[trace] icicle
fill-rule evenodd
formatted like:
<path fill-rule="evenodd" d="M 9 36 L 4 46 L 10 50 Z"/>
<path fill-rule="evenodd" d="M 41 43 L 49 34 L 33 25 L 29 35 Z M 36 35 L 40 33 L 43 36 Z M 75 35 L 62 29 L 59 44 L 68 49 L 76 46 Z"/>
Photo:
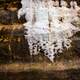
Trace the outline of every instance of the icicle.
<path fill-rule="evenodd" d="M 27 21 L 27 22 L 23 24 L 27 30 L 28 31 L 24 31 L 28 34 L 26 36 L 25 34 L 25 39 L 29 40 L 28 41 L 30 51 L 30 55 L 38 55 L 41 49 L 44 53 L 41 54 L 43 54 L 50 59 L 51 62 L 55 61 L 54 60 L 54 56 L 55 58 L 54 54 L 62 53 L 64 49 L 64 47 L 67 49 L 71 47 L 71 44 L 72 40 L 70 38 L 78 31 L 80 31 L 80 29 L 70 23 L 76 19 L 77 21 L 77 12 L 79 9 L 79 7 L 77 6 L 76 2 L 71 2 L 71 8 L 67 8 L 67 4 L 66 1 L 62 0 L 61 1 L 61 6 L 63 7 L 59 7 L 59 2 L 56 0 L 57 1 L 47 0 L 23 0 L 21 1 L 22 7 L 18 12 L 18 18 L 19 18 L 23 15 L 25 15 L 25 17 Z M 75 9 L 72 7 L 75 6 Z M 74 5 L 72 4 L 74 3 Z M 76 8 L 78 7 L 78 9 Z"/>

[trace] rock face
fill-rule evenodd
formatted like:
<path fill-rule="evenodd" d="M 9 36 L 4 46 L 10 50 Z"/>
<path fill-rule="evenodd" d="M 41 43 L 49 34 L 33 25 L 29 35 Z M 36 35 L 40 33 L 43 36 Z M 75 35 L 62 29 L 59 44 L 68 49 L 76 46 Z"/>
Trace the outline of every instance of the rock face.
<path fill-rule="evenodd" d="M 1 10 L 0 13 L 0 23 L 5 24 L 12 24 L 16 22 L 17 22 L 18 18 L 17 20 L 17 12 L 15 11 L 3 10 Z"/>
<path fill-rule="evenodd" d="M 75 45 L 74 51 L 79 58 L 80 56 L 80 32 L 79 32 L 76 34 L 77 36 L 76 40 L 77 39 L 74 43 Z"/>
<path fill-rule="evenodd" d="M 14 11 L 1 9 L 0 12 L 0 24 L 11 25 L 9 24 L 20 23 L 24 23 L 25 21 L 24 16 L 21 17 L 19 21 L 17 15 L 17 10 Z"/>

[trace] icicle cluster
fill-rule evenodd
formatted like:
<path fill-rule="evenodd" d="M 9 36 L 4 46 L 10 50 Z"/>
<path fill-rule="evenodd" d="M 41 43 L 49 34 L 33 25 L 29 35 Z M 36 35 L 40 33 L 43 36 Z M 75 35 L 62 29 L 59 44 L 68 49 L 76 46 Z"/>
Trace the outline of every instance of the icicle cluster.
<path fill-rule="evenodd" d="M 78 31 L 80 31 L 80 29 L 70 23 L 73 22 L 71 21 L 78 20 L 77 13 L 79 9 L 80 11 L 80 8 L 78 7 L 76 2 L 75 1 L 71 1 L 70 3 L 71 7 L 69 8 L 67 7 L 67 3 L 65 1 L 61 0 L 61 7 L 59 7 L 59 2 L 56 0 L 57 1 L 49 0 L 23 0 L 21 1 L 22 7 L 18 12 L 18 18 L 19 18 L 23 15 L 25 15 L 26 23 L 22 24 L 25 26 L 25 30 L 28 30 L 24 32 L 26 32 L 25 38 L 29 41 L 28 42 L 30 51 L 30 55 L 38 55 L 40 52 L 42 50 L 44 55 L 48 57 L 50 60 L 51 61 L 53 62 L 54 56 L 54 54 L 61 53 L 65 49 L 63 48 L 67 48 L 67 49 L 71 47 L 71 41 L 70 37 L 71 37 Z"/>

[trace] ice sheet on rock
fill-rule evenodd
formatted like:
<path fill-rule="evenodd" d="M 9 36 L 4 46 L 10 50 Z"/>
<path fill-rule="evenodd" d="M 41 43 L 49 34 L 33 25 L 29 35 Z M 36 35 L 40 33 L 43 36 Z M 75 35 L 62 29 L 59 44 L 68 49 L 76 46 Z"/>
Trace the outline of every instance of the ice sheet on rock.
<path fill-rule="evenodd" d="M 58 1 L 46 0 L 22 0 L 21 3 L 22 3 L 22 7 L 18 12 L 18 18 L 19 18 L 23 15 L 25 15 L 25 17 L 27 21 L 27 22 L 23 24 L 27 30 L 28 31 L 24 31 L 28 34 L 26 36 L 25 34 L 25 39 L 29 40 L 28 41 L 30 51 L 30 55 L 38 55 L 40 51 L 42 51 L 44 52 L 40 54 L 44 54 L 47 57 L 53 62 L 54 56 L 55 58 L 54 54 L 62 53 L 64 49 L 64 48 L 68 48 L 67 49 L 71 47 L 71 44 L 72 40 L 70 38 L 78 31 L 80 31 L 80 29 L 70 23 L 73 22 L 71 21 L 78 20 L 77 13 L 78 9 L 79 11 L 80 9 L 77 5 L 75 1 L 71 1 L 71 8 L 67 8 L 67 3 L 63 0 L 61 0 L 61 6 L 63 7 L 59 7 L 59 3 Z"/>

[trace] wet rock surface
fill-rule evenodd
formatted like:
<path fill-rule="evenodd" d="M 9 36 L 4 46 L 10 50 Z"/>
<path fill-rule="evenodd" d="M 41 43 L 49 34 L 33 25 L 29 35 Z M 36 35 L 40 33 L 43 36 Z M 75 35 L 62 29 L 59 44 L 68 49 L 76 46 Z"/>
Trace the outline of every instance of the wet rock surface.
<path fill-rule="evenodd" d="M 5 72 L 0 73 L 0 80 L 36 80 L 34 79 L 39 80 L 79 80 L 80 78 L 80 69 L 69 69 L 71 70 L 57 71 L 46 71 L 48 72 L 38 70 L 34 70 L 22 72 L 16 73 L 7 72 L 3 73 Z"/>
<path fill-rule="evenodd" d="M 11 24 L 16 23 L 18 19 L 17 18 L 17 12 L 15 11 L 4 10 L 0 10 L 0 23 L 5 24 Z"/>
<path fill-rule="evenodd" d="M 0 10 L 0 24 L 8 25 L 18 23 L 24 23 L 25 21 L 24 16 L 22 16 L 19 20 L 17 16 L 17 11 L 4 10 Z"/>

